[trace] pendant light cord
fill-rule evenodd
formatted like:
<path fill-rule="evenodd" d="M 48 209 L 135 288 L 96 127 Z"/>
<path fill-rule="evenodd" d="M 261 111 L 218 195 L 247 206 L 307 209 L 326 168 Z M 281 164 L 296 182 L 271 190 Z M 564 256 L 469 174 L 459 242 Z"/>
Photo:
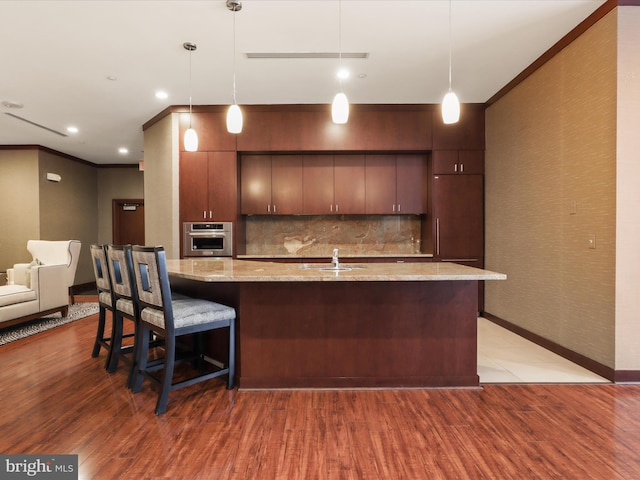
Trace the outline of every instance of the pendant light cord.
<path fill-rule="evenodd" d="M 192 116 L 192 52 L 192 48 L 189 48 L 189 128 L 192 128 L 191 118 Z"/>
<path fill-rule="evenodd" d="M 342 22 L 341 5 L 342 1 L 339 0 L 339 23 L 338 21 L 339 29 L 339 67 L 338 72 L 340 91 L 343 92 L 342 77 Z"/>
<path fill-rule="evenodd" d="M 449 19 L 448 17 L 449 23 L 448 27 L 449 29 L 449 73 L 448 71 L 449 77 L 449 91 L 453 90 L 452 89 L 452 29 L 451 14 L 452 4 L 451 0 L 449 0 Z"/>
<path fill-rule="evenodd" d="M 236 11 L 234 7 L 233 12 L 233 103 L 237 105 L 236 96 L 236 17 Z"/>

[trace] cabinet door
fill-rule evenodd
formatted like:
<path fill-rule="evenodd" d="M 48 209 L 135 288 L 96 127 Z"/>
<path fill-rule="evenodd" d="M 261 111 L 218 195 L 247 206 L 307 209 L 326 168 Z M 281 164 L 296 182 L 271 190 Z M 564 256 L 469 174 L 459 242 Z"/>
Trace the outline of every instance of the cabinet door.
<path fill-rule="evenodd" d="M 484 249 L 483 236 L 483 177 L 479 175 L 436 175 L 433 179 L 433 194 L 434 250 L 434 254 L 439 260 L 476 259 L 482 258 Z"/>
<path fill-rule="evenodd" d="M 213 221 L 227 221 L 231 222 L 236 221 L 237 211 L 237 158 L 235 152 L 208 152 L 208 185 L 209 209 L 213 214 Z"/>
<path fill-rule="evenodd" d="M 458 173 L 458 150 L 434 150 L 432 153 L 432 172 L 434 175 L 443 174 L 454 174 Z"/>
<path fill-rule="evenodd" d="M 267 155 L 242 155 L 240 166 L 241 186 L 241 214 L 267 214 L 271 212 L 271 157 Z"/>
<path fill-rule="evenodd" d="M 207 152 L 180 152 L 179 182 L 180 214 L 181 221 L 205 221 L 209 219 L 208 186 L 208 180 L 207 176 L 208 168 L 208 161 Z"/>
<path fill-rule="evenodd" d="M 335 209 L 334 213 L 343 214 L 361 214 L 365 213 L 365 168 L 364 155 L 334 155 L 334 187 Z"/>
<path fill-rule="evenodd" d="M 396 178 L 397 182 L 396 195 L 396 213 L 407 214 L 422 214 L 427 212 L 427 173 L 426 156 L 417 154 L 413 155 L 404 154 L 406 155 L 397 155 L 396 162 Z"/>
<path fill-rule="evenodd" d="M 273 155 L 271 158 L 271 213 L 278 214 L 301 214 L 303 209 L 302 182 L 302 156 L 298 155 Z"/>
<path fill-rule="evenodd" d="M 458 153 L 458 172 L 462 174 L 484 174 L 484 150 L 460 150 Z"/>
<path fill-rule="evenodd" d="M 303 158 L 303 214 L 327 214 L 334 213 L 334 160 L 332 155 L 305 155 Z"/>
<path fill-rule="evenodd" d="M 396 160 L 395 155 L 365 155 L 365 210 L 367 214 L 387 214 L 396 213 L 397 208 L 396 201 Z"/>

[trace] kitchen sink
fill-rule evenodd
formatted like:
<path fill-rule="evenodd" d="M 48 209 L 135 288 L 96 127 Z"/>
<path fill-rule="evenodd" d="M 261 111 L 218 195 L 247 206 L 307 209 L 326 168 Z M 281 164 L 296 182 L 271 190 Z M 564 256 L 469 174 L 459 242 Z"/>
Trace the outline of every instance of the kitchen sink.
<path fill-rule="evenodd" d="M 354 269 L 362 269 L 367 268 L 363 265 L 349 264 L 340 265 L 336 267 L 330 264 L 323 263 L 315 264 L 310 264 L 306 263 L 300 265 L 300 268 L 305 270 L 310 269 L 317 269 L 323 271 L 339 272 L 340 271 L 350 271 Z"/>

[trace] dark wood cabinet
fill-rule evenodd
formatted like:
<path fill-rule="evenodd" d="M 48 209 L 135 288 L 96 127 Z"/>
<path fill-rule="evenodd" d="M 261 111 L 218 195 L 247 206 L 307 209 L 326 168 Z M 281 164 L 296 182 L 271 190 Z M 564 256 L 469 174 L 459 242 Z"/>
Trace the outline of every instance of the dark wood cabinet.
<path fill-rule="evenodd" d="M 182 222 L 189 221 L 235 221 L 237 214 L 237 165 L 235 152 L 230 151 L 222 152 L 181 152 L 180 159 L 179 193 L 180 197 L 180 217 Z"/>
<path fill-rule="evenodd" d="M 334 191 L 334 159 L 333 155 L 304 155 L 302 160 L 303 164 L 303 214 L 329 214 L 334 213 L 335 206 Z"/>
<path fill-rule="evenodd" d="M 334 209 L 333 213 L 342 214 L 361 214 L 365 212 L 365 162 L 364 155 L 334 155 Z"/>
<path fill-rule="evenodd" d="M 478 268 L 484 268 L 484 180 L 483 175 L 434 175 L 432 186 L 433 218 L 434 261 L 453 262 Z M 478 282 L 478 312 L 484 312 L 484 282 Z"/>
<path fill-rule="evenodd" d="M 298 155 L 243 155 L 241 159 L 241 214 L 299 214 L 302 210 L 302 157 Z"/>
<path fill-rule="evenodd" d="M 483 205 L 483 175 L 434 175 L 432 185 L 434 256 L 439 260 L 445 261 L 468 260 L 477 260 L 483 258 L 484 246 Z"/>
<path fill-rule="evenodd" d="M 427 169 L 425 156 L 420 155 L 398 154 L 399 155 L 366 155 L 365 161 L 366 165 L 365 171 L 366 179 L 366 214 L 421 214 L 426 212 L 427 204 L 426 175 Z"/>
<path fill-rule="evenodd" d="M 436 150 L 432 152 L 432 166 L 433 174 L 463 174 L 467 175 L 484 174 L 484 151 L 480 150 Z"/>
<path fill-rule="evenodd" d="M 284 156 L 273 155 L 271 158 L 271 190 L 272 214 L 299 214 L 302 210 L 303 206 L 302 183 L 303 179 L 302 172 L 302 155 L 282 155 Z"/>

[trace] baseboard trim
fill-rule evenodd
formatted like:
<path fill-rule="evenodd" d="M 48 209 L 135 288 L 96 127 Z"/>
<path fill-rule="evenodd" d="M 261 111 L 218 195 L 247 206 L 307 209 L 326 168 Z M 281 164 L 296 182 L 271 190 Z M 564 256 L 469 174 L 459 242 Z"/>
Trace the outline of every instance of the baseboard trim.
<path fill-rule="evenodd" d="M 613 382 L 620 382 L 624 381 L 629 382 L 640 381 L 640 371 L 616 371 L 608 366 L 604 365 L 541 336 L 494 315 L 484 311 L 483 317 L 500 326 L 574 363 L 584 368 Z"/>

